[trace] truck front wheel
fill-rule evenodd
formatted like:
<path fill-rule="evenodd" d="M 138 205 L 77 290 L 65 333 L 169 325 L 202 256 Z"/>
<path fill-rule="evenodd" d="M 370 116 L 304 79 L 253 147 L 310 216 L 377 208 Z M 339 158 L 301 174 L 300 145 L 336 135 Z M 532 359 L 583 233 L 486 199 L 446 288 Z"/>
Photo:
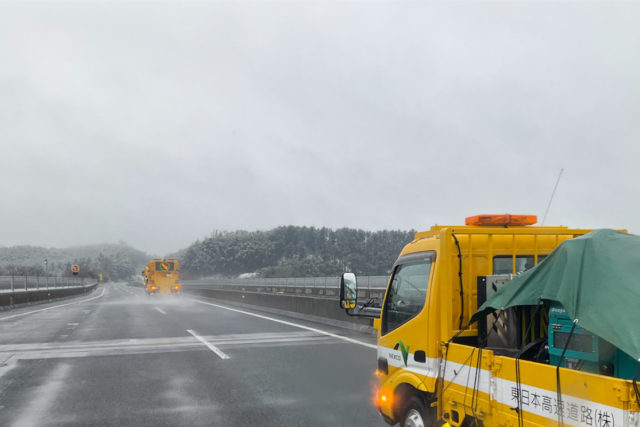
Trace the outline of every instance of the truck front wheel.
<path fill-rule="evenodd" d="M 409 400 L 405 408 L 405 412 L 400 425 L 403 427 L 427 427 L 436 425 L 433 408 L 427 408 L 422 400 L 418 397 L 414 395 Z"/>

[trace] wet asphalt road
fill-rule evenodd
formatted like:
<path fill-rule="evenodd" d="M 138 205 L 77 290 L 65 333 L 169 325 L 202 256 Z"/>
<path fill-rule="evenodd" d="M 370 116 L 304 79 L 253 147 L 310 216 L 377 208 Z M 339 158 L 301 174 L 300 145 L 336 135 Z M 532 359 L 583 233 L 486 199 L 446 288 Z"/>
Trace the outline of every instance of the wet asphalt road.
<path fill-rule="evenodd" d="M 375 362 L 374 338 L 351 331 L 260 312 L 252 309 L 230 307 L 221 302 L 197 297 L 147 297 L 142 288 L 108 283 L 89 296 L 0 312 L 0 426 L 87 426 L 91 425 L 170 426 L 384 426 L 372 404 Z M 332 336 L 307 328 L 314 328 L 337 335 Z M 345 341 L 339 337 L 349 337 L 359 342 Z"/>

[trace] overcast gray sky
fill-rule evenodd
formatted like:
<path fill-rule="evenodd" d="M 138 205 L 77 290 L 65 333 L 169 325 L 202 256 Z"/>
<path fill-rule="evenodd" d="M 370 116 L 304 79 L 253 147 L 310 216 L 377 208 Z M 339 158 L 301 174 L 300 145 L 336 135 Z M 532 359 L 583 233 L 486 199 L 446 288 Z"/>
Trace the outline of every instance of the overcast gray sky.
<path fill-rule="evenodd" d="M 155 255 L 175 251 L 216 230 L 265 229 L 286 224 L 371 229 L 425 229 L 435 223 L 462 223 L 466 216 L 481 213 L 532 213 L 542 217 L 560 168 L 565 168 L 546 224 L 582 227 L 624 227 L 640 233 L 640 4 L 632 3 L 476 2 L 323 1 L 105 2 L 0 2 L 0 247 L 21 244 L 60 246 L 123 240 Z"/>

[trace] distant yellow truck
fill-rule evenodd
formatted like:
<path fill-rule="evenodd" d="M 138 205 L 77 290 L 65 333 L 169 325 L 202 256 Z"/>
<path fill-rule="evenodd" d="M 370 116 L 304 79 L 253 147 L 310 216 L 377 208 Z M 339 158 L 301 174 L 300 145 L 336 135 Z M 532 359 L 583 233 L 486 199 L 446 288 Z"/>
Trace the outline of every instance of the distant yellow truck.
<path fill-rule="evenodd" d="M 405 246 L 394 265 L 381 309 L 356 304 L 357 286 L 355 274 L 343 274 L 340 292 L 340 305 L 351 315 L 373 317 L 378 339 L 376 406 L 386 423 L 412 427 L 436 425 L 461 426 L 525 426 L 640 427 L 640 395 L 636 381 L 640 370 L 637 362 L 627 356 L 624 360 L 626 372 L 618 374 L 619 367 L 604 363 L 598 353 L 606 343 L 575 326 L 577 322 L 565 316 L 564 310 L 547 305 L 498 311 L 479 322 L 472 322 L 478 307 L 517 274 L 538 264 L 563 242 L 585 235 L 592 230 L 532 226 L 536 221 L 536 216 L 498 215 L 482 215 L 468 218 L 464 226 L 433 226 L 430 231 L 416 233 L 414 240 Z"/>
<path fill-rule="evenodd" d="M 144 285 L 148 295 L 161 294 L 179 295 L 181 288 L 179 273 L 178 268 L 179 264 L 177 260 L 173 259 L 154 259 L 148 263 L 143 273 L 144 277 Z"/>

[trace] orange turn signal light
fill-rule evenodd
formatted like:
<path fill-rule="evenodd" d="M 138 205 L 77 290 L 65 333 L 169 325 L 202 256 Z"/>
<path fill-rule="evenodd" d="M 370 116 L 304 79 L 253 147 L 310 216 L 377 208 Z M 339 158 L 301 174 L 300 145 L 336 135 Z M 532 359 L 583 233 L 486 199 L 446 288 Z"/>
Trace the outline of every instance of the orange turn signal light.
<path fill-rule="evenodd" d="M 519 215 L 504 214 L 500 215 L 478 215 L 465 218 L 465 225 L 480 226 L 523 226 L 536 224 L 537 220 L 537 215 Z"/>
<path fill-rule="evenodd" d="M 391 406 L 393 402 L 391 396 L 390 396 L 383 392 L 378 395 L 378 403 L 381 407 L 383 405 L 388 406 L 386 405 Z"/>

